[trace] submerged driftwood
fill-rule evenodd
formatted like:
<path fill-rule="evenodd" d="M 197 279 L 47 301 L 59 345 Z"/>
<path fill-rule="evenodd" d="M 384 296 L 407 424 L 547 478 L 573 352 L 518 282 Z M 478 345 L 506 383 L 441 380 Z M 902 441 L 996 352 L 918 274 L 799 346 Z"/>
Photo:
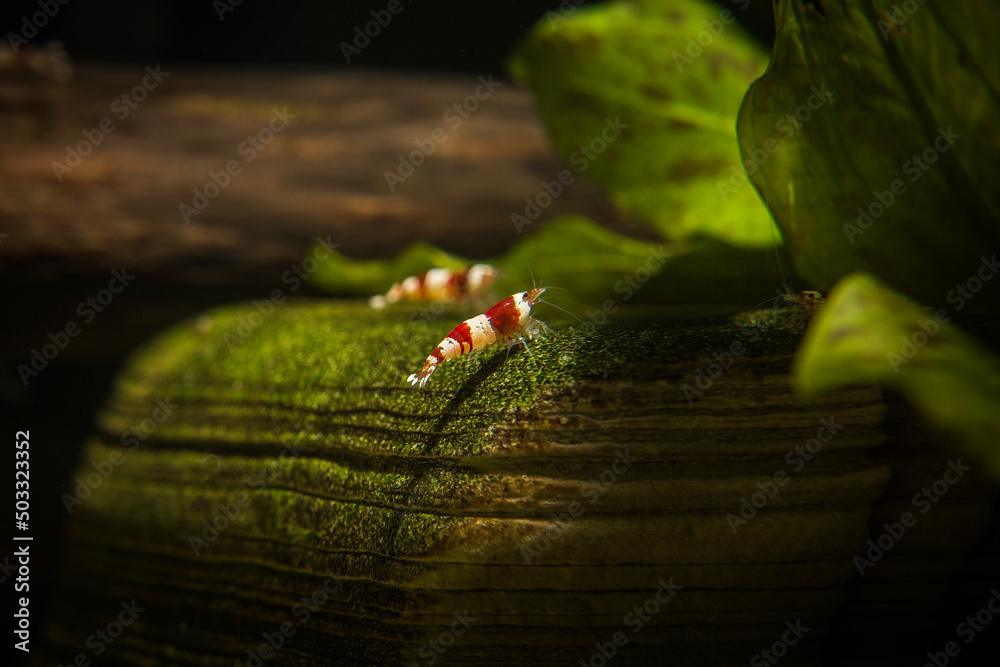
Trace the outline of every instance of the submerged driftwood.
<path fill-rule="evenodd" d="M 729 325 L 690 327 L 624 321 L 592 331 L 568 324 L 530 350 L 487 352 L 443 365 L 423 391 L 404 383 L 449 327 L 451 319 L 413 324 L 412 311 L 374 312 L 357 303 L 255 303 L 211 311 L 160 336 L 136 354 L 122 373 L 66 499 L 72 511 L 65 581 L 48 630 L 50 656 L 67 664 L 80 652 L 94 655 L 83 639 L 115 619 L 124 601 L 144 609 L 108 647 L 108 657 L 135 664 L 231 665 L 236 664 L 605 664 L 743 664 L 800 627 L 785 664 L 819 664 L 823 650 L 865 633 L 850 623 L 879 615 L 866 601 L 855 558 L 881 530 L 869 519 L 893 516 L 889 466 L 869 454 L 883 439 L 884 402 L 877 387 L 840 391 L 808 406 L 792 396 L 787 375 L 798 335 Z M 990 493 L 972 481 L 942 502 L 963 498 L 962 511 L 940 514 L 969 537 L 946 558 L 951 574 L 988 531 Z M 887 594 L 890 604 L 941 603 L 942 590 Z M 896 496 L 910 494 L 904 478 Z"/>

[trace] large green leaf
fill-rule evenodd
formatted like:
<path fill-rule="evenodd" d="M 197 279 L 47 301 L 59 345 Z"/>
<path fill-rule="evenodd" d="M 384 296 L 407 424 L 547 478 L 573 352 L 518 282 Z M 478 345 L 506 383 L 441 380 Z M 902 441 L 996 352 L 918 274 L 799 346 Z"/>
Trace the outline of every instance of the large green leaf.
<path fill-rule="evenodd" d="M 846 277 L 831 293 L 826 304 L 813 319 L 793 368 L 793 382 L 801 392 L 811 394 L 845 385 L 878 383 L 898 390 L 933 424 L 968 448 L 977 459 L 986 463 L 994 475 L 1000 476 L 1000 359 L 973 338 L 948 322 L 954 313 L 946 309 L 931 310 L 914 304 L 869 274 L 857 273 Z"/>
<path fill-rule="evenodd" d="M 412 275 L 418 275 L 433 267 L 459 269 L 474 262 L 449 253 L 425 241 L 419 241 L 412 244 L 392 260 L 362 260 L 352 259 L 334 250 L 329 251 L 329 257 L 320 263 L 315 271 L 309 276 L 311 284 L 321 289 L 340 295 L 372 295 L 385 292 L 392 284 Z M 318 252 L 320 246 L 315 246 L 310 251 L 309 256 L 327 256 Z"/>
<path fill-rule="evenodd" d="M 839 2 L 790 0 L 776 4 L 777 38 L 768 72 L 748 91 L 740 113 L 739 138 L 747 170 L 781 228 L 798 272 L 823 290 L 851 271 L 866 270 L 926 304 L 944 305 L 950 292 L 977 272 L 982 258 L 1000 248 L 1000 42 L 994 34 L 1000 22 L 1000 3 L 983 0 L 950 3 L 843 0 Z M 990 312 L 1000 303 L 1000 289 L 990 289 L 971 303 L 971 311 Z"/>
<path fill-rule="evenodd" d="M 661 242 L 640 241 L 616 234 L 585 218 L 569 216 L 553 220 L 536 233 L 526 236 L 506 255 L 488 260 L 503 272 L 495 287 L 498 296 L 529 289 L 533 275 L 536 281 L 570 290 L 576 299 L 586 302 L 594 301 L 611 291 L 616 281 L 644 266 L 655 270 L 644 273 L 647 279 L 665 265 L 674 252 L 686 252 L 685 248 L 668 246 Z M 316 286 L 339 294 L 372 294 L 384 292 L 395 282 L 435 267 L 459 268 L 474 262 L 447 253 L 426 242 L 417 242 L 393 260 L 357 261 L 336 253 L 320 265 L 311 278 Z"/>
<path fill-rule="evenodd" d="M 551 12 L 537 23 L 514 53 L 508 66 L 516 80 L 531 88 L 557 151 L 577 170 L 601 184 L 620 207 L 649 223 L 666 238 L 678 239 L 698 235 L 711 236 L 740 246 L 764 247 L 772 244 L 772 223 L 743 174 L 734 128 L 740 102 L 750 82 L 765 69 L 766 55 L 736 24 L 733 12 L 708 3 L 689 0 L 636 0 L 576 9 L 566 18 Z"/>
<path fill-rule="evenodd" d="M 566 290 L 557 301 L 582 317 L 602 308 L 608 298 L 614 301 L 613 309 L 639 304 L 657 306 L 658 312 L 679 315 L 702 315 L 729 311 L 766 299 L 775 286 L 772 251 L 737 249 L 718 242 L 680 242 L 642 241 L 618 235 L 586 218 L 569 216 L 552 220 L 524 238 L 505 255 L 487 260 L 503 272 L 493 291 L 499 297 L 529 288 L 533 282 Z M 352 259 L 335 252 L 318 266 L 310 278 L 315 286 L 340 295 L 370 295 L 385 292 L 393 283 L 435 267 L 460 268 L 474 261 L 451 255 L 426 242 L 417 242 L 393 259 L 368 261 Z M 315 250 L 311 256 L 328 256 Z"/>

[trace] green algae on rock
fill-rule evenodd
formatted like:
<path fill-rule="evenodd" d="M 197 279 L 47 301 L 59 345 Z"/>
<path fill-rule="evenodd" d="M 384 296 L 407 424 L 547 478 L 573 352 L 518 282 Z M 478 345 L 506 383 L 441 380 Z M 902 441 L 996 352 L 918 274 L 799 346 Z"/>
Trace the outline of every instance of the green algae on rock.
<path fill-rule="evenodd" d="M 270 310 L 262 303 L 220 308 L 165 333 L 136 353 L 119 378 L 80 472 L 119 453 L 116 469 L 72 509 L 66 576 L 49 634 L 56 653 L 74 655 L 99 614 L 128 595 L 148 609 L 112 647 L 119 660 L 200 665 L 242 662 L 285 622 L 292 630 L 269 664 L 409 664 L 461 614 L 470 622 L 438 664 L 492 664 L 497 660 L 565 665 L 620 624 L 624 615 L 667 583 L 681 588 L 619 658 L 624 665 L 664 655 L 737 655 L 760 646 L 789 618 L 805 618 L 818 639 L 826 633 L 855 571 L 850 558 L 866 545 L 869 512 L 885 487 L 889 471 L 867 455 L 882 440 L 880 391 L 870 387 L 832 393 L 822 404 L 804 405 L 792 395 L 788 374 L 797 336 L 727 326 L 689 327 L 628 319 L 593 331 L 556 324 L 556 335 L 532 346 L 532 352 L 495 350 L 445 364 L 423 391 L 403 381 L 450 326 L 443 322 L 410 323 L 407 310 L 375 313 L 362 303 L 287 302 Z M 831 418 L 841 425 L 817 457 L 752 514 L 740 502 L 767 487 L 793 447 L 808 441 Z M 121 436 L 147 418 L 159 398 L 176 407 L 131 450 Z M 718 362 L 737 340 L 744 346 L 722 373 Z M 801 655 L 818 655 L 819 644 L 805 644 Z"/>

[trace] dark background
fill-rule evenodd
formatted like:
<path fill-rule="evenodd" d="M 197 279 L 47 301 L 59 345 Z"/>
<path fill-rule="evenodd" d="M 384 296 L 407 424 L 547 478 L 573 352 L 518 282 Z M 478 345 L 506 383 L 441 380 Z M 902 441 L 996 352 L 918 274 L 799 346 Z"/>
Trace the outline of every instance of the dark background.
<path fill-rule="evenodd" d="M 340 43 L 354 41 L 356 28 L 373 20 L 370 12 L 385 10 L 389 0 L 342 3 L 294 1 L 258 2 L 243 0 L 220 18 L 216 7 L 228 6 L 227 0 L 170 2 L 122 0 L 86 1 L 36 0 L 32 2 L 7 2 L 0 10 L 0 29 L 5 40 L 10 33 L 24 35 L 24 19 L 42 11 L 41 6 L 59 9 L 31 41 L 60 40 L 73 61 L 144 65 L 158 61 L 168 71 L 172 66 L 311 69 L 367 68 L 503 75 L 505 58 L 522 33 L 549 10 L 558 11 L 561 1 L 501 0 L 483 3 L 400 0 L 403 10 L 347 64 Z M 39 648 L 49 594 L 62 558 L 62 533 L 67 514 L 59 497 L 71 488 L 77 456 L 123 359 L 58 359 L 25 389 L 16 371 L 17 364 L 28 362 L 26 350 L 9 350 L 0 373 L 0 419 L 7 442 L 19 429 L 31 431 L 31 578 L 32 648 Z M 764 44 L 772 43 L 774 31 L 770 0 L 753 0 L 748 10 L 735 12 L 741 22 Z M 0 580 L 5 592 L 12 592 L 16 562 L 11 556 L 10 528 L 0 552 Z M 4 311 L 0 318 L 3 327 L 15 327 L 33 313 Z M 9 269 L 0 240 L 0 276 Z M 719 7 L 735 9 L 738 4 L 722 0 Z M 53 331 L 64 322 L 51 322 Z M 575 6 L 568 0 L 562 1 L 564 7 Z"/>
<path fill-rule="evenodd" d="M 498 0 L 479 3 L 446 1 L 398 0 L 403 8 L 371 43 L 347 65 L 339 43 L 352 41 L 355 28 L 373 20 L 370 12 L 384 10 L 390 0 L 337 3 L 299 1 L 210 0 L 170 2 L 115 0 L 95 1 L 69 0 L 43 28 L 35 39 L 62 39 L 74 59 L 147 63 L 154 57 L 175 63 L 342 67 L 369 67 L 478 73 L 503 71 L 502 62 L 520 34 L 548 11 L 574 5 L 572 0 Z M 752 0 L 745 11 L 738 10 L 746 1 L 721 0 L 715 4 L 734 10 L 737 19 L 764 43 L 771 44 L 774 33 L 770 0 Z M 22 18 L 39 11 L 37 2 L 9 2 L 0 12 L 0 23 L 5 35 L 10 31 L 20 32 Z M 226 6 L 230 2 L 241 2 L 220 17 L 215 6 Z"/>

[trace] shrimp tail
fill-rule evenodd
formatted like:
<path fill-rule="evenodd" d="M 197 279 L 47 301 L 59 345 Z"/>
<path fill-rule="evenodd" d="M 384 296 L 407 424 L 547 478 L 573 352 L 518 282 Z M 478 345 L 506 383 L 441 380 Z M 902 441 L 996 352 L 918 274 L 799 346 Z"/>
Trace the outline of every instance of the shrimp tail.
<path fill-rule="evenodd" d="M 430 377 L 437 368 L 438 364 L 437 360 L 432 357 L 426 361 L 422 369 L 416 373 L 410 375 L 407 380 L 410 384 L 421 388 L 426 384 Z"/>

